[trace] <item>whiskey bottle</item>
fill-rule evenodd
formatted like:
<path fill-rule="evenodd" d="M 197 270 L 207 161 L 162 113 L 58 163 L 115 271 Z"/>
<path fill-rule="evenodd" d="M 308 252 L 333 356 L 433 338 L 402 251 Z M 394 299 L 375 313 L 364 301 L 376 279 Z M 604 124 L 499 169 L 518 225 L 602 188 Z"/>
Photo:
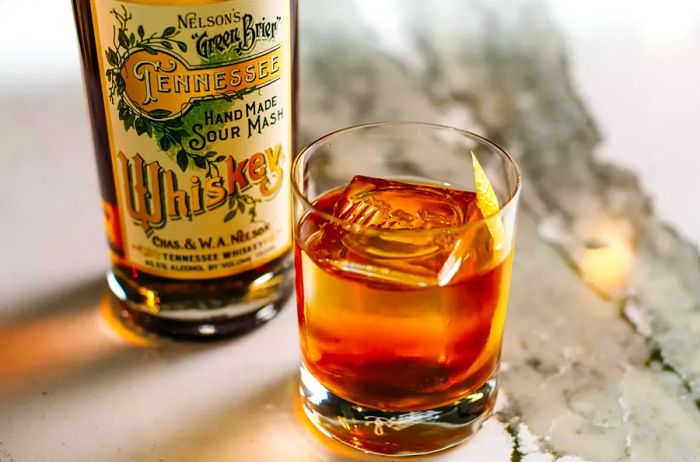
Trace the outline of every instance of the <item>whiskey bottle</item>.
<path fill-rule="evenodd" d="M 297 10 L 296 0 L 73 0 L 103 203 L 106 231 L 113 264 L 107 282 L 133 323 L 156 333 L 179 337 L 218 337 L 246 331 L 272 318 L 291 293 L 291 196 L 289 171 L 294 151 L 294 111 L 296 63 L 295 41 Z"/>

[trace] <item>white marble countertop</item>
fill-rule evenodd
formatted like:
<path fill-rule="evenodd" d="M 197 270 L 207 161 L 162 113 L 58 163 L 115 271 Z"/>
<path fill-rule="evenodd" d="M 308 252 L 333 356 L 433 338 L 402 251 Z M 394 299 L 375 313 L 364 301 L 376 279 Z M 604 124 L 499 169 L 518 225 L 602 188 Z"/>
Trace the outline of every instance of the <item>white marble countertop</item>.
<path fill-rule="evenodd" d="M 656 7 L 636 2 L 504 0 L 500 1 L 302 0 L 301 129 L 305 141 L 339 126 L 380 119 L 418 119 L 466 127 L 502 142 L 518 157 L 525 173 L 526 186 L 504 350 L 503 386 L 497 414 L 471 442 L 425 460 L 445 461 L 674 462 L 700 460 L 700 230 L 696 201 L 700 166 L 694 134 L 700 112 L 700 8 L 691 2 L 667 1 Z M 103 275 L 107 266 L 97 184 L 69 2 L 6 0 L 0 3 L 0 162 L 0 245 L 4 263 L 0 268 L 0 462 L 49 461 L 136 461 L 335 462 L 376 460 L 323 438 L 306 424 L 295 399 L 297 356 L 295 309 L 287 307 L 277 319 L 245 337 L 213 344 L 183 344 L 134 336 L 114 321 Z M 23 35 L 23 18 L 40 10 L 46 8 L 38 20 L 44 34 Z"/>

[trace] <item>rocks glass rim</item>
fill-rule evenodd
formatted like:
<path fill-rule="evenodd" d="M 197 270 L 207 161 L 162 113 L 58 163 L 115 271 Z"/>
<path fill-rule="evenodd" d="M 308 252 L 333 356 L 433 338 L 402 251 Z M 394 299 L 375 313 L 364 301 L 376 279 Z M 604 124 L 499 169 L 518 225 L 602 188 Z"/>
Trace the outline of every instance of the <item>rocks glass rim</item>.
<path fill-rule="evenodd" d="M 448 233 L 460 233 L 476 226 L 482 226 L 493 217 L 505 215 L 511 208 L 517 207 L 522 185 L 521 171 L 515 159 L 503 148 L 494 142 L 475 133 L 466 130 L 439 124 L 414 121 L 384 121 L 355 125 L 333 131 L 317 139 L 305 147 L 294 160 L 291 169 L 292 175 L 292 191 L 295 198 L 301 202 L 305 209 L 313 211 L 314 215 L 318 216 L 329 222 L 353 231 L 371 235 L 383 235 L 392 234 L 397 235 L 409 233 L 413 235 L 419 234 L 426 235 Z M 456 226 L 450 226 L 431 229 L 397 229 L 379 229 L 373 226 L 363 225 L 349 222 L 317 208 L 302 191 L 297 178 L 298 170 L 305 160 L 316 152 L 319 146 L 338 136 L 370 128 L 379 128 L 388 126 L 397 126 L 423 128 L 451 132 L 473 140 L 489 148 L 491 153 L 496 153 L 506 159 L 507 163 L 514 173 L 515 183 L 509 196 L 496 213 Z M 446 184 L 444 186 L 450 187 L 452 185 Z"/>

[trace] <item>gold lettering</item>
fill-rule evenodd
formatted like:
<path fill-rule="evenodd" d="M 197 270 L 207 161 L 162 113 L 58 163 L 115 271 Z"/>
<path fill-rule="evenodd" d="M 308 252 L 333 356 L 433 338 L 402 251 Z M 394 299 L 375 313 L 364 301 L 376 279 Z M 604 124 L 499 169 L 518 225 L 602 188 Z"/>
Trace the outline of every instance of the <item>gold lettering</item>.
<path fill-rule="evenodd" d="M 258 78 L 263 79 L 268 77 L 269 76 L 267 66 L 268 68 L 268 62 L 266 61 L 260 61 L 259 64 Z"/>
<path fill-rule="evenodd" d="M 201 181 L 199 177 L 193 176 L 191 179 L 192 185 L 191 192 L 192 212 L 195 214 L 200 214 L 205 211 L 202 205 L 202 188 Z"/>
<path fill-rule="evenodd" d="M 282 154 L 282 144 L 278 144 L 265 150 L 265 155 L 267 162 L 267 169 L 274 174 L 277 182 L 273 182 L 268 176 L 260 185 L 260 190 L 263 196 L 269 197 L 277 192 L 283 183 L 284 176 L 282 167 L 280 165 Z"/>
<path fill-rule="evenodd" d="M 161 61 L 156 61 L 144 60 L 136 62 L 133 67 L 133 74 L 136 79 L 144 82 L 145 88 L 145 97 L 142 103 L 143 105 L 147 105 L 153 102 L 158 102 L 157 98 L 153 96 L 151 77 L 151 70 L 146 68 L 146 66 L 152 66 L 154 71 L 160 71 L 168 73 L 174 71 L 177 67 L 175 60 L 169 60 L 170 68 L 163 67 Z M 159 76 L 158 81 L 159 90 L 163 82 Z"/>
<path fill-rule="evenodd" d="M 217 72 L 214 74 L 215 82 L 215 89 L 218 90 L 225 90 L 226 88 L 226 74 L 223 72 Z"/>
<path fill-rule="evenodd" d="M 227 196 L 227 192 L 223 185 L 223 177 L 216 177 L 208 180 L 205 184 L 205 188 L 207 191 L 207 195 L 208 197 L 206 202 L 207 208 L 210 210 L 217 207 L 224 203 Z"/>
<path fill-rule="evenodd" d="M 173 88 L 175 93 L 179 93 L 183 92 L 188 93 L 190 92 L 190 76 L 187 74 L 182 74 L 180 75 L 175 75 L 174 77 Z"/>
<path fill-rule="evenodd" d="M 133 171 L 131 162 L 129 162 L 124 153 L 120 151 L 117 156 L 123 173 L 123 180 L 124 196 L 129 214 L 134 221 L 139 224 L 148 235 L 155 229 L 162 227 L 165 223 L 162 207 L 161 175 L 162 169 L 157 161 L 146 165 L 143 158 L 138 154 L 133 157 Z M 152 183 L 151 187 L 148 186 L 150 176 Z"/>
<path fill-rule="evenodd" d="M 231 75 L 230 86 L 235 87 L 239 86 L 242 82 L 242 79 L 240 75 L 240 69 L 234 69 L 231 71 Z"/>
<path fill-rule="evenodd" d="M 166 75 L 161 74 L 157 76 L 158 84 L 158 91 L 161 93 L 170 93 L 170 89 L 166 86 L 169 84 L 169 77 Z"/>
<path fill-rule="evenodd" d="M 245 81 L 247 83 L 251 83 L 255 81 L 256 79 L 256 75 L 255 66 L 256 65 L 252 64 L 245 67 L 245 74 L 246 72 Z"/>
<path fill-rule="evenodd" d="M 135 108 L 141 110 L 144 116 L 149 117 L 149 113 L 157 109 L 168 111 L 170 115 L 185 114 L 196 100 L 204 98 L 217 98 L 256 86 L 263 86 L 276 80 L 282 71 L 284 51 L 278 47 L 263 55 L 228 64 L 223 64 L 215 68 L 202 68 L 190 65 L 168 51 L 154 50 L 137 50 L 128 55 L 124 60 L 121 76 L 125 85 L 125 94 Z M 161 114 L 154 117 L 158 119 L 163 118 Z"/>
<path fill-rule="evenodd" d="M 249 159 L 244 159 L 236 163 L 236 161 L 231 157 L 227 157 L 226 163 L 228 174 L 228 178 L 227 190 L 232 194 L 238 191 L 242 191 L 248 188 L 250 184 L 244 173 Z"/>
<path fill-rule="evenodd" d="M 194 78 L 194 82 L 195 92 L 210 91 L 209 74 L 195 74 Z"/>
<path fill-rule="evenodd" d="M 168 214 L 171 219 L 178 219 L 189 216 L 189 202 L 187 193 L 183 190 L 178 189 L 177 178 L 173 171 L 168 171 L 165 175 L 165 183 L 169 214 Z"/>
<path fill-rule="evenodd" d="M 265 155 L 262 153 L 256 153 L 251 156 L 248 165 L 248 176 L 252 182 L 257 182 L 265 176 L 266 169 L 265 168 Z"/>

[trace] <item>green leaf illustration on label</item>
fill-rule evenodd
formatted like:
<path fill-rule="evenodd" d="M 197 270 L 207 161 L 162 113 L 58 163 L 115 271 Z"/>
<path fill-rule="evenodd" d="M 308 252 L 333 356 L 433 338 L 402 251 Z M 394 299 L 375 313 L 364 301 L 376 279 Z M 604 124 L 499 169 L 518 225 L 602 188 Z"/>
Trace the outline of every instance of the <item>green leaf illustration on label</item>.
<path fill-rule="evenodd" d="M 184 118 L 168 120 L 163 120 L 172 115 L 171 111 L 164 109 L 155 109 L 145 114 L 130 105 L 124 96 L 127 87 L 121 74 L 126 59 L 137 50 L 144 50 L 151 54 L 157 54 L 157 47 L 173 51 L 174 45 L 183 53 L 188 50 L 186 42 L 173 39 L 180 33 L 174 26 L 166 27 L 161 34 L 154 33 L 148 34 L 143 25 L 138 26 L 136 35 L 129 32 L 129 24 L 133 17 L 123 6 L 121 11 L 111 10 L 111 14 L 116 18 L 118 25 L 112 47 L 108 48 L 105 53 L 108 62 L 112 67 L 106 71 L 107 80 L 110 82 L 109 99 L 112 104 L 117 102 L 119 118 L 123 123 L 125 132 L 134 129 L 139 136 L 145 135 L 155 137 L 158 147 L 163 151 L 175 157 L 178 165 L 184 172 L 192 166 L 205 171 L 208 178 L 219 171 L 216 163 L 224 161 L 226 156 L 220 156 L 213 160 L 207 159 L 187 150 L 187 141 L 192 137 L 191 130 L 185 128 Z"/>

